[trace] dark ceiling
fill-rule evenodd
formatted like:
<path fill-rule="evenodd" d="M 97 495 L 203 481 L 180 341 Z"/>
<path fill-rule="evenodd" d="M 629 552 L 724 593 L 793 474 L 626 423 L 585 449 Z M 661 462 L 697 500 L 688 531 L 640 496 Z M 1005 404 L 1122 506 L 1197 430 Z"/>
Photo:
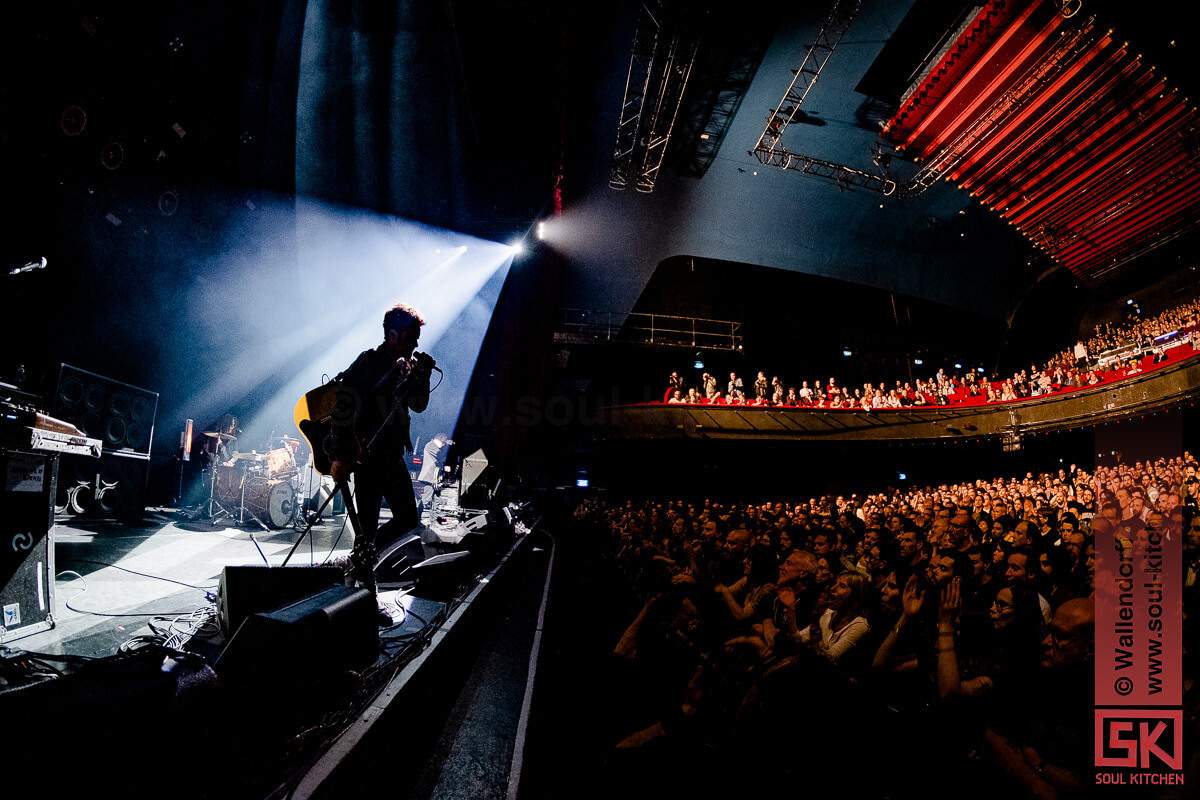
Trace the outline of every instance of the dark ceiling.
<path fill-rule="evenodd" d="M 326 162 L 332 177 L 300 188 L 492 238 L 518 234 L 553 208 L 556 181 L 565 208 L 550 244 L 568 259 L 565 305 L 621 309 L 633 306 L 659 262 L 680 255 L 786 269 L 869 285 L 1004 317 L 1049 263 L 1006 225 L 947 184 L 905 201 L 763 166 L 749 153 L 831 4 L 786 4 L 767 14 L 733 2 L 689 3 L 703 32 L 699 61 L 664 172 L 653 194 L 611 191 L 608 175 L 638 2 L 564 4 L 547 0 L 450 0 L 394 3 L 281 0 L 252 4 L 171 2 L 122 6 L 79 0 L 33 9 L 4 27 L 0 103 L 0 150 L 11 179 L 2 222 L 8 260 L 47 253 L 90 270 L 93 223 L 108 227 L 107 262 L 171 251 L 179 236 L 209 241 L 254 196 L 295 191 L 298 163 Z M 870 172 L 878 124 L 917 69 L 970 3 L 929 0 L 866 0 L 788 133 L 791 148 Z M 360 153 L 357 129 L 344 126 L 329 150 L 298 137 L 296 101 L 313 69 L 333 87 L 364 89 L 354 58 L 376 59 L 367 101 L 392 106 L 401 86 L 411 135 Z M 1146 48 L 1183 87 L 1194 85 L 1187 32 L 1116 3 L 1084 2 Z M 363 194 L 340 167 L 349 159 L 391 171 L 389 191 Z M 341 31 L 352 50 L 317 65 L 304 57 L 316 30 Z M 696 139 L 709 121 L 704 105 L 722 99 L 728 117 L 721 146 L 699 153 Z M 1139 280 L 1178 264 L 1186 245 L 1149 257 Z M 915 168 L 897 156 L 891 167 L 900 178 Z M 743 80 L 730 95 L 729 77 L 740 64 Z M 86 130 L 76 132 L 76 106 L 87 113 Z M 452 164 L 454 169 L 426 170 L 421 165 Z"/>

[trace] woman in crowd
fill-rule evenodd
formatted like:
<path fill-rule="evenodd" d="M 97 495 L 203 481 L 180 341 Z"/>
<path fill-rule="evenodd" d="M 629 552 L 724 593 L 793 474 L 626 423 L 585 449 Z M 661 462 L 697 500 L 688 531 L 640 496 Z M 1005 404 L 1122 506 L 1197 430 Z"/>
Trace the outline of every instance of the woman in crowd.
<path fill-rule="evenodd" d="M 810 646 L 818 655 L 835 664 L 841 661 L 857 647 L 863 644 L 870 627 L 864 614 L 865 594 L 865 582 L 862 573 L 847 571 L 840 574 L 832 584 L 828 606 L 816 623 L 811 624 L 802 630 L 799 637 L 800 642 Z"/>

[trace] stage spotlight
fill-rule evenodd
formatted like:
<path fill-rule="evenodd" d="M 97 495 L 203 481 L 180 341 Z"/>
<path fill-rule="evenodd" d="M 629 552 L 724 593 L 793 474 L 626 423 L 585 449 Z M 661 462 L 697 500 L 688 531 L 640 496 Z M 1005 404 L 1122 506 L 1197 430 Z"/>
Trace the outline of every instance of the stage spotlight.
<path fill-rule="evenodd" d="M 898 472 L 898 479 L 901 481 L 906 481 L 907 479 L 907 474 L 904 472 Z"/>
<path fill-rule="evenodd" d="M 852 350 L 848 349 L 843 349 L 842 354 L 844 357 L 848 358 L 852 356 L 853 354 Z"/>
<path fill-rule="evenodd" d="M 509 244 L 509 250 L 514 256 L 518 256 L 524 253 L 526 249 L 523 241 L 519 240 Z"/>
<path fill-rule="evenodd" d="M 981 374 L 983 374 L 985 371 L 984 367 L 981 366 L 977 368 L 977 372 Z"/>
<path fill-rule="evenodd" d="M 962 369 L 962 364 L 956 362 L 953 366 L 957 369 Z"/>
<path fill-rule="evenodd" d="M 546 223 L 540 221 L 536 224 L 535 233 L 537 240 L 542 241 L 546 239 Z"/>
<path fill-rule="evenodd" d="M 1127 305 L 1133 305 L 1133 301 L 1134 302 L 1132 298 L 1128 299 L 1127 300 Z"/>
<path fill-rule="evenodd" d="M 918 366 L 922 366 L 924 362 L 923 363 L 923 359 L 919 358 L 914 358 L 914 364 Z"/>

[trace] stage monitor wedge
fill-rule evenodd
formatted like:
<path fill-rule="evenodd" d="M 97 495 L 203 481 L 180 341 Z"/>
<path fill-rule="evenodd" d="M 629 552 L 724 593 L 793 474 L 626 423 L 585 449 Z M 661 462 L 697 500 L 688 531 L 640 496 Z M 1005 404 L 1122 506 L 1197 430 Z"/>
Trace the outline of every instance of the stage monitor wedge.
<path fill-rule="evenodd" d="M 263 566 L 228 566 L 222 569 L 218 592 L 218 617 L 222 631 L 228 636 L 232 635 L 246 618 L 255 613 L 271 611 L 343 582 L 343 571 L 338 567 L 301 567 L 271 568 Z"/>
<path fill-rule="evenodd" d="M 344 670 L 360 669 L 373 663 L 378 655 L 377 602 L 369 590 L 335 585 L 272 611 L 255 613 L 245 618 L 214 664 L 215 670 L 225 678 L 267 680 L 278 686 L 300 685 L 322 680 Z"/>
<path fill-rule="evenodd" d="M 483 474 L 488 466 L 488 460 L 483 450 L 479 450 L 463 459 L 461 469 L 461 477 L 460 496 L 467 494 L 475 483 Z"/>

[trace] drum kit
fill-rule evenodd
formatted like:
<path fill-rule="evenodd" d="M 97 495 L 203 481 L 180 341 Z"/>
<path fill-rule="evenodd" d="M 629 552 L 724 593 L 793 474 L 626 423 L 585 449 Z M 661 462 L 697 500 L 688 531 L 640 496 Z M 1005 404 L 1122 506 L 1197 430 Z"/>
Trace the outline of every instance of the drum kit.
<path fill-rule="evenodd" d="M 213 523 L 226 516 L 240 525 L 255 522 L 265 530 L 280 529 L 293 525 L 299 517 L 302 484 L 301 471 L 295 458 L 302 442 L 297 437 L 271 435 L 263 451 L 236 452 L 236 419 L 230 426 L 222 425 L 222 430 L 202 433 L 206 440 L 203 450 L 208 460 L 209 496 L 206 505 L 208 520 Z"/>

